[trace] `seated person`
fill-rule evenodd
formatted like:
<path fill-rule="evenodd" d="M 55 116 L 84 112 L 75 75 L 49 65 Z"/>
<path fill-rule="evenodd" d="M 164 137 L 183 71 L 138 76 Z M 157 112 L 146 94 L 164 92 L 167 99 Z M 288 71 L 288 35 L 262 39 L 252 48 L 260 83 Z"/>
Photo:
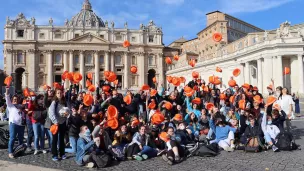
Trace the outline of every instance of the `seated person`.
<path fill-rule="evenodd" d="M 127 151 L 127 158 L 130 159 L 135 159 L 140 161 L 144 159 L 145 160 L 149 158 L 156 157 L 157 155 L 157 150 L 153 148 L 155 147 L 154 143 L 151 139 L 149 134 L 146 133 L 146 127 L 144 126 L 142 126 L 139 128 L 139 132 L 135 133 L 133 137 L 132 141 L 129 145 Z"/>
<path fill-rule="evenodd" d="M 272 115 L 272 124 L 277 126 L 279 128 L 280 132 L 283 132 L 284 130 L 284 123 L 286 119 L 286 113 L 281 108 L 279 105 L 273 105 L 277 107 L 273 109 L 271 113 Z"/>
<path fill-rule="evenodd" d="M 246 128 L 244 133 L 241 138 L 241 143 L 245 145 L 248 142 L 249 138 L 255 137 L 259 137 L 260 139 L 261 140 L 263 136 L 263 132 L 262 132 L 261 128 L 253 115 L 249 115 L 248 120 L 249 120 L 249 124 Z"/>
<path fill-rule="evenodd" d="M 234 134 L 236 131 L 236 129 L 229 126 L 225 124 L 225 122 L 220 118 L 219 118 L 215 121 L 214 117 L 215 113 L 211 113 L 211 118 L 209 122 L 210 123 L 210 127 L 215 133 L 215 140 L 210 141 L 210 143 L 218 143 L 218 145 L 226 151 L 234 151 L 235 146 L 234 143 Z"/>
<path fill-rule="evenodd" d="M 186 123 L 182 122 L 178 125 L 177 131 L 176 129 L 175 136 L 176 134 L 175 138 L 181 145 L 185 146 L 191 142 L 193 142 L 193 138 L 191 136 L 191 131 L 190 129 L 186 129 Z"/>
<path fill-rule="evenodd" d="M 269 146 L 267 147 L 272 147 L 273 151 L 275 152 L 279 150 L 274 144 L 277 140 L 276 139 L 277 135 L 280 133 L 280 129 L 275 125 L 272 124 L 272 116 L 266 114 L 266 111 L 263 115 L 262 121 L 261 125 L 263 133 L 264 133 L 264 137 L 266 142 Z"/>
<path fill-rule="evenodd" d="M 87 126 L 83 126 L 80 128 L 80 132 L 79 137 L 77 141 L 77 148 L 76 157 L 75 159 L 77 164 L 81 166 L 87 165 L 87 167 L 94 167 L 94 165 L 91 153 L 93 152 L 93 147 L 96 143 L 100 141 L 99 137 L 93 139 L 95 140 L 92 140 L 91 137 L 91 133 Z"/>
<path fill-rule="evenodd" d="M 172 165 L 174 163 L 178 163 L 182 161 L 182 159 L 185 155 L 185 151 L 183 147 L 176 141 L 174 137 L 175 137 L 174 130 L 172 127 L 169 127 L 167 133 L 167 141 L 165 138 L 164 140 L 166 143 L 167 150 L 166 154 L 163 154 L 162 156 L 163 160 L 164 160 L 170 165 Z"/>

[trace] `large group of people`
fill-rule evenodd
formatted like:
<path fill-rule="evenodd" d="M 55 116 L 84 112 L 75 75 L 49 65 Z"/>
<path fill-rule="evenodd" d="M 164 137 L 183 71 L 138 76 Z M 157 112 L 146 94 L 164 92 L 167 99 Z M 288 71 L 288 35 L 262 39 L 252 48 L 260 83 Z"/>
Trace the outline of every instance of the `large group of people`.
<path fill-rule="evenodd" d="M 286 131 L 291 131 L 291 120 L 294 119 L 296 97 L 290 95 L 287 88 L 279 86 L 275 88 L 273 80 L 268 87 L 269 97 L 265 101 L 258 88 L 248 84 L 238 85 L 233 81 L 228 88 L 206 82 L 195 77 L 191 81 L 175 85 L 173 91 L 155 83 L 152 87 L 145 85 L 139 91 L 122 90 L 118 91 L 113 83 L 106 80 L 99 83 L 92 87 L 85 89 L 78 83 L 71 81 L 68 89 L 64 89 L 64 82 L 62 85 L 54 84 L 53 88 L 46 85 L 44 94 L 40 94 L 26 90 L 23 95 L 9 94 L 9 87 L 6 88 L 5 103 L 0 109 L 0 115 L 2 120 L 8 119 L 9 123 L 10 138 L 8 148 L 8 158 L 15 158 L 18 154 L 14 148 L 15 140 L 18 139 L 20 145 L 27 151 L 34 151 L 33 155 L 44 155 L 40 153 L 52 153 L 52 161 L 65 160 L 67 153 L 73 154 L 75 162 L 80 166 L 95 167 L 104 167 L 112 160 L 136 160 L 140 161 L 159 156 L 170 165 L 181 162 L 197 149 L 199 143 L 210 144 L 216 144 L 225 151 L 230 152 L 240 149 L 248 149 L 252 139 L 257 139 L 261 147 L 265 150 L 272 150 L 276 152 L 280 150 L 277 144 L 279 134 Z M 27 135 L 27 142 L 23 142 L 25 131 Z"/>

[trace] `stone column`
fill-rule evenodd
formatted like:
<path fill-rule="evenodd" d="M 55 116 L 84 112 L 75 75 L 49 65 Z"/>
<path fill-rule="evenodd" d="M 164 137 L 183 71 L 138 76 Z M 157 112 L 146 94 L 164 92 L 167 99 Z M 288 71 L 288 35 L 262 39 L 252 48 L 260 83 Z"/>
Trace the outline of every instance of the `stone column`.
<path fill-rule="evenodd" d="M 262 67 L 262 60 L 261 58 L 257 60 L 257 64 L 258 76 L 257 83 L 258 81 L 258 88 L 260 93 L 263 93 L 263 82 Z"/>
<path fill-rule="evenodd" d="M 141 87 L 145 82 L 146 73 L 145 70 L 145 61 L 144 59 L 145 57 L 143 52 L 140 52 L 138 58 L 137 57 L 138 61 L 138 77 L 139 75 L 138 86 Z"/>
<path fill-rule="evenodd" d="M 238 79 L 239 82 L 238 83 L 239 85 L 243 85 L 245 81 L 245 69 L 244 65 L 246 64 L 242 63 L 238 66 L 240 66 L 241 73 L 239 77 L 239 81 Z M 230 79 L 231 78 L 227 79 L 230 80 Z"/>
<path fill-rule="evenodd" d="M 5 63 L 6 67 L 6 73 L 7 75 L 11 75 L 14 71 L 13 70 L 13 51 L 10 49 L 5 49 L 6 55 L 5 53 L 6 57 L 6 65 Z"/>
<path fill-rule="evenodd" d="M 304 78 L 303 73 L 304 75 L 303 71 L 304 73 L 303 68 L 303 58 L 302 54 L 298 54 L 298 58 L 299 72 L 298 70 L 299 76 L 299 90 L 298 90 L 300 94 L 303 94 L 304 92 Z"/>
<path fill-rule="evenodd" d="M 80 51 L 79 61 L 80 67 L 80 73 L 82 76 L 83 77 L 81 81 L 80 80 L 80 84 L 84 87 L 85 87 L 85 75 L 86 77 L 85 72 L 85 66 L 84 61 L 85 63 L 84 58 L 84 51 Z"/>
<path fill-rule="evenodd" d="M 111 63 L 110 61 L 111 68 L 110 66 L 111 71 L 116 72 L 114 71 L 115 65 L 115 59 L 114 61 L 115 55 L 114 56 L 115 52 L 111 52 Z"/>
<path fill-rule="evenodd" d="M 99 52 L 97 51 L 94 52 L 95 66 L 95 71 L 94 69 L 95 73 L 94 72 L 95 76 L 95 82 L 93 84 L 94 86 L 97 81 L 99 84 L 100 78 L 99 74 L 100 72 L 100 65 L 99 56 Z"/>
<path fill-rule="evenodd" d="M 250 66 L 249 62 L 245 62 L 245 78 L 244 76 L 245 80 L 245 84 L 246 83 L 250 84 Z"/>
<path fill-rule="evenodd" d="M 130 61 L 128 55 L 128 54 L 126 51 L 124 54 L 124 83 L 123 87 L 125 88 L 129 88 L 130 72 L 129 73 L 130 69 Z"/>
<path fill-rule="evenodd" d="M 74 59 L 73 55 L 73 51 L 71 49 L 69 52 L 69 72 L 74 72 L 74 62 L 73 57 Z"/>
<path fill-rule="evenodd" d="M 104 61 L 105 71 L 109 71 L 110 70 L 109 63 L 110 65 L 110 60 L 109 55 L 110 51 L 105 51 Z"/>
<path fill-rule="evenodd" d="M 27 65 L 28 67 L 29 78 L 29 82 L 28 87 L 33 90 L 36 91 L 37 87 L 37 72 L 36 70 L 37 66 L 36 66 L 37 64 L 35 56 L 36 57 L 35 53 L 36 54 L 34 49 L 29 49 L 27 55 L 28 61 L 30 65 Z"/>
<path fill-rule="evenodd" d="M 67 71 L 69 71 L 68 66 L 69 63 L 68 60 L 69 62 L 68 57 L 68 51 L 64 51 L 63 54 L 63 58 L 64 72 Z M 69 88 L 69 81 L 70 80 L 66 79 L 64 84 L 64 88 L 67 89 Z"/>
<path fill-rule="evenodd" d="M 267 92 L 267 86 L 271 83 L 271 79 L 273 79 L 273 57 L 269 56 L 265 56 L 267 57 L 264 57 L 264 64 L 263 71 L 265 71 L 261 74 L 263 74 L 263 88 L 265 95 Z"/>
<path fill-rule="evenodd" d="M 164 66 L 163 53 L 159 53 L 158 56 L 158 65 L 157 63 L 158 67 L 157 66 L 158 70 L 157 73 L 158 71 L 159 75 L 157 82 L 160 84 L 164 84 L 162 85 L 165 86 L 164 73 L 165 73 L 164 68 Z"/>
<path fill-rule="evenodd" d="M 46 71 L 48 71 L 47 76 L 47 85 L 52 86 L 53 84 L 53 51 L 47 51 L 47 56 L 48 60 L 47 64 L 48 68 L 47 66 L 48 70 Z"/>
<path fill-rule="evenodd" d="M 277 56 L 276 63 L 276 69 L 277 69 L 275 73 L 277 75 L 276 79 L 277 77 L 277 80 L 274 80 L 275 85 L 278 86 L 284 86 L 283 83 L 284 83 L 283 80 L 283 71 L 282 60 L 282 56 Z"/>
<path fill-rule="evenodd" d="M 24 73 L 24 78 L 25 76 L 24 80 L 25 82 L 24 83 L 25 87 L 28 87 L 28 78 L 29 74 L 28 73 Z"/>

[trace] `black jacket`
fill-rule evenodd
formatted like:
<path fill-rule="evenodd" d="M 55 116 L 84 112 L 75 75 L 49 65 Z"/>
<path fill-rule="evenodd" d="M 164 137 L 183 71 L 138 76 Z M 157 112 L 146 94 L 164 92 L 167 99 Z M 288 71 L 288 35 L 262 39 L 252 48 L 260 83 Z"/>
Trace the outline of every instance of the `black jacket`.
<path fill-rule="evenodd" d="M 281 115 L 277 118 L 272 120 L 272 124 L 277 126 L 280 130 L 280 132 L 284 132 L 284 122 L 286 119 L 286 113 L 282 110 L 280 111 L 282 115 Z"/>
<path fill-rule="evenodd" d="M 74 115 L 76 116 L 71 115 L 68 120 L 69 134 L 69 136 L 76 137 L 76 139 L 79 135 L 80 131 L 80 127 L 82 126 L 82 122 L 83 122 L 80 116 L 78 115 Z"/>

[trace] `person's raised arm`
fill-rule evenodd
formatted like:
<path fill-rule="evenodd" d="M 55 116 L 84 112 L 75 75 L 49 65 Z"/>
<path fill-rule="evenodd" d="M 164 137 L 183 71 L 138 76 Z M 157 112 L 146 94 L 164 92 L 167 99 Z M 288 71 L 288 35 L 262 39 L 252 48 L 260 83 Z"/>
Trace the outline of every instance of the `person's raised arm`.
<path fill-rule="evenodd" d="M 13 106 L 13 105 L 10 98 L 9 87 L 6 87 L 5 97 L 6 101 L 7 108 L 8 106 L 9 108 Z"/>

